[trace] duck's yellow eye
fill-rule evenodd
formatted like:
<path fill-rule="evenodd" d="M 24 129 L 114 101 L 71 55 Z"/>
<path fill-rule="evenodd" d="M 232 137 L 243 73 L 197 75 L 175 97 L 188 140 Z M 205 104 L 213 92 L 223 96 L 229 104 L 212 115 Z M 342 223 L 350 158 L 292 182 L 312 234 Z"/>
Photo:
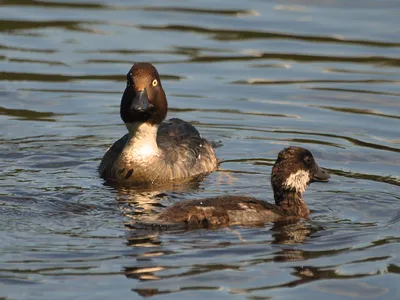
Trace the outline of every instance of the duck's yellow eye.
<path fill-rule="evenodd" d="M 157 86 L 158 82 L 155 78 L 152 82 L 152 86 L 154 87 Z"/>

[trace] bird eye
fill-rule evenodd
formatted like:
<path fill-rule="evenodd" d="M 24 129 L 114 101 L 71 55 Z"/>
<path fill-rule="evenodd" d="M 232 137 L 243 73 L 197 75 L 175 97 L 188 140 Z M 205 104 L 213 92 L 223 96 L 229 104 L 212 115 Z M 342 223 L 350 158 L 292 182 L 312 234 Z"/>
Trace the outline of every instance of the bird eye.
<path fill-rule="evenodd" d="M 152 86 L 155 87 L 158 85 L 158 82 L 155 78 L 152 82 Z"/>
<path fill-rule="evenodd" d="M 312 162 L 312 158 L 310 156 L 306 156 L 305 158 L 304 156 L 304 161 L 305 163 L 310 165 Z"/>

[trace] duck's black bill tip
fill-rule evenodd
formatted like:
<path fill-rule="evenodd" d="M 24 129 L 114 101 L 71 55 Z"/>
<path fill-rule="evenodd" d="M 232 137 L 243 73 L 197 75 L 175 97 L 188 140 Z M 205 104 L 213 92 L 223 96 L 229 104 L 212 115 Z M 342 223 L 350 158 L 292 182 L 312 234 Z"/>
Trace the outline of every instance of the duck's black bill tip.
<path fill-rule="evenodd" d="M 313 179 L 314 182 L 328 182 L 330 178 L 330 176 L 328 172 L 325 169 L 321 168 L 317 165 L 317 172 L 314 174 Z"/>

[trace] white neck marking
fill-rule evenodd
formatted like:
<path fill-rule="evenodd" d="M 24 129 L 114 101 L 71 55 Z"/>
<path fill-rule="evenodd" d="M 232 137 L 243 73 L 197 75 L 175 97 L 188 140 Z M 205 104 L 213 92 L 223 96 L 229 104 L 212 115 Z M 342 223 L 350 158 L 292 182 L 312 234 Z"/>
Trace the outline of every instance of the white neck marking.
<path fill-rule="evenodd" d="M 306 189 L 308 185 L 310 176 L 309 172 L 304 170 L 299 170 L 295 173 L 293 173 L 284 181 L 283 185 L 288 188 L 293 189 L 297 192 L 303 193 Z"/>
<path fill-rule="evenodd" d="M 153 125 L 146 123 L 126 123 L 126 126 L 129 132 L 128 142 L 126 144 L 124 150 L 126 158 L 129 160 L 137 161 L 146 160 L 150 157 L 159 156 L 159 149 L 157 145 L 156 138 L 157 137 L 158 125 Z"/>

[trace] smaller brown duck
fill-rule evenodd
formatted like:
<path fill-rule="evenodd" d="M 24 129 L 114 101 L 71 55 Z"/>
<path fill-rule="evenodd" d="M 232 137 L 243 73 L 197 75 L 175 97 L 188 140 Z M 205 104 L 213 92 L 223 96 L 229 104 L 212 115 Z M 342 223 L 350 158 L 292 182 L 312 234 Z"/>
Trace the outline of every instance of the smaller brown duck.
<path fill-rule="evenodd" d="M 312 181 L 326 181 L 330 178 L 329 174 L 318 166 L 313 157 L 310 151 L 299 147 L 289 147 L 280 152 L 272 169 L 271 178 L 271 183 L 274 193 L 275 204 L 271 204 L 251 197 L 230 195 L 220 196 L 220 197 L 180 202 L 168 208 L 159 215 L 155 226 L 160 225 L 184 224 L 189 227 L 208 227 L 236 225 L 251 225 L 262 224 L 266 222 L 271 222 L 299 218 L 306 218 L 310 212 L 305 202 L 301 196 Z"/>

